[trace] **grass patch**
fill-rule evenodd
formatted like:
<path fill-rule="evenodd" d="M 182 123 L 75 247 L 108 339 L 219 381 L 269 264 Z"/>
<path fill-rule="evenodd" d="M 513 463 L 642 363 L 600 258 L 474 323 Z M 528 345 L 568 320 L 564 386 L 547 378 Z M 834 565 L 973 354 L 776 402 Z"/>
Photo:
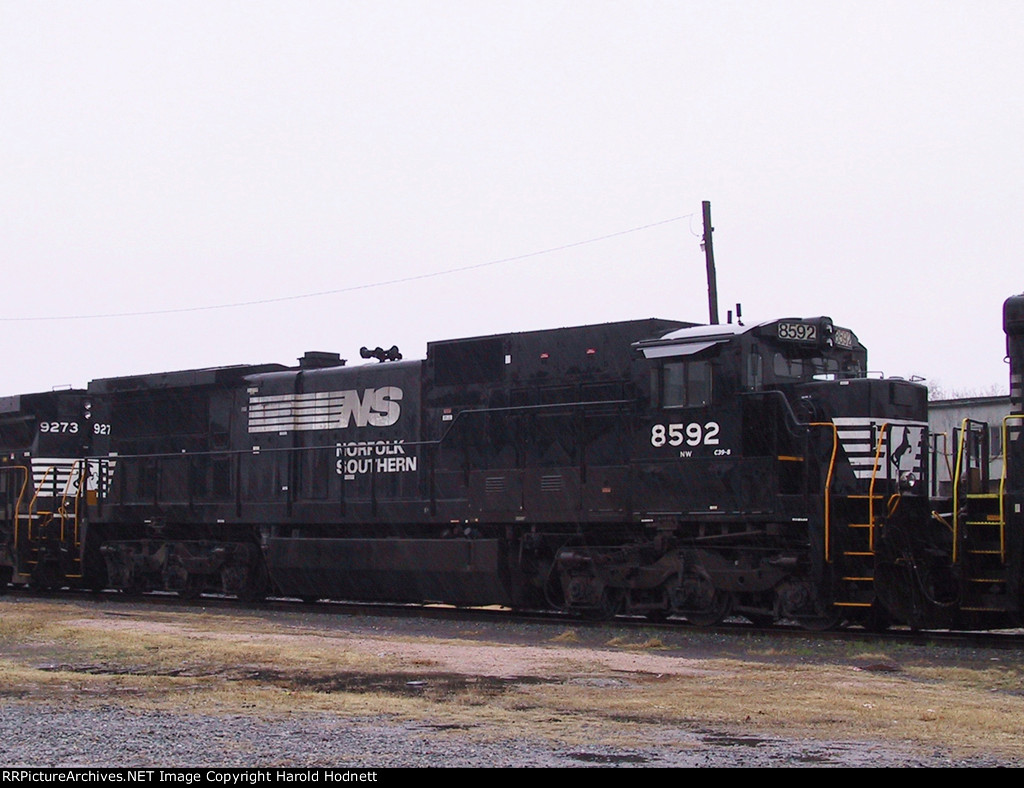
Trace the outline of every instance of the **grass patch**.
<path fill-rule="evenodd" d="M 0 599 L 0 713 L 5 703 L 97 704 L 209 713 L 264 715 L 323 712 L 360 717 L 386 715 L 466 731 L 487 740 L 542 736 L 569 745 L 674 742 L 680 729 L 713 729 L 748 735 L 917 742 L 924 746 L 1024 755 L 1024 666 L 1017 652 L 982 653 L 830 641 L 718 641 L 682 633 L 656 637 L 620 632 L 596 647 L 584 645 L 576 629 L 537 635 L 528 643 L 488 642 L 477 629 L 441 638 L 407 636 L 399 620 L 361 628 L 329 615 L 313 619 L 274 613 L 210 614 L 184 609 L 125 607 L 112 614 L 106 605 Z"/>
<path fill-rule="evenodd" d="M 663 649 L 666 647 L 660 638 L 653 637 L 639 643 L 634 642 L 627 636 L 616 636 L 607 641 L 606 645 L 610 647 L 641 650 L 648 649 Z"/>

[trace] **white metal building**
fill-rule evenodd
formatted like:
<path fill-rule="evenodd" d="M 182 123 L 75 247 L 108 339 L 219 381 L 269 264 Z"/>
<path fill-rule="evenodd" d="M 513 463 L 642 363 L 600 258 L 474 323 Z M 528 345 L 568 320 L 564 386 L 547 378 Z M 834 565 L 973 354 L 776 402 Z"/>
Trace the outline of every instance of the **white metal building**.
<path fill-rule="evenodd" d="M 1009 395 L 1001 395 L 939 400 L 929 402 L 929 428 L 932 435 L 937 436 L 939 454 L 936 465 L 933 469 L 933 488 L 941 495 L 949 495 L 951 491 L 951 478 L 955 463 L 956 441 L 965 418 L 987 424 L 990 456 L 989 469 L 990 483 L 998 484 L 1003 465 L 1002 429 L 1003 419 L 1011 411 Z"/>

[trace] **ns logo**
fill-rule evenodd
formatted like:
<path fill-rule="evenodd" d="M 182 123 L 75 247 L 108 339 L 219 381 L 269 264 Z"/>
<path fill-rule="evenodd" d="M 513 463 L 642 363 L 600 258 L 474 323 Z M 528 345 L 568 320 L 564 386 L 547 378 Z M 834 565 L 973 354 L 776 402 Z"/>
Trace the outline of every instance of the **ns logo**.
<path fill-rule="evenodd" d="M 248 408 L 248 429 L 250 433 L 328 430 L 346 429 L 350 427 L 390 427 L 398 421 L 401 414 L 402 389 L 393 385 L 377 388 L 250 396 Z"/>
<path fill-rule="evenodd" d="M 344 429 L 353 421 L 357 427 L 373 426 L 378 427 L 387 427 L 396 423 L 400 416 L 400 402 L 403 397 L 403 392 L 399 387 L 388 386 L 376 389 L 366 389 L 360 398 L 359 392 L 355 390 L 340 392 L 340 401 L 337 406 L 340 410 L 337 427 Z"/>

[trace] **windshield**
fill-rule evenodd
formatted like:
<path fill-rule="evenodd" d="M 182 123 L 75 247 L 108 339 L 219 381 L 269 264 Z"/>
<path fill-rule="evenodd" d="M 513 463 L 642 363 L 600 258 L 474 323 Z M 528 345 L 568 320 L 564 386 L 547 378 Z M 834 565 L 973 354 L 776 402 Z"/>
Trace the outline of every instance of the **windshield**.
<path fill-rule="evenodd" d="M 822 380 L 857 377 L 863 376 L 863 372 L 858 361 L 854 359 L 847 359 L 841 362 L 838 358 L 820 356 L 798 357 L 789 357 L 781 352 L 775 352 L 773 358 L 773 372 L 776 379 L 781 381 L 786 380 L 794 381 L 815 379 Z"/>

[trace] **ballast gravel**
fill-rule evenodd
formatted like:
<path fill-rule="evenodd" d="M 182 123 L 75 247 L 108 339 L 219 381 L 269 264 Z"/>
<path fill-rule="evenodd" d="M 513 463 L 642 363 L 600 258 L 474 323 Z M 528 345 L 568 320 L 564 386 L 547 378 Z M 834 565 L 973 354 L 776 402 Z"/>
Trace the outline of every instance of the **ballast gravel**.
<path fill-rule="evenodd" d="M 356 768 L 663 767 L 989 767 L 1022 765 L 990 758 L 954 759 L 942 751 L 927 753 L 875 744 L 736 737 L 683 730 L 643 748 L 618 749 L 606 747 L 560 749 L 547 741 L 525 739 L 483 743 L 460 731 L 388 720 L 343 718 L 325 714 L 294 714 L 279 718 L 197 715 L 106 708 L 80 709 L 12 703 L 0 705 L 0 763 L 3 767 L 242 768 L 309 767 Z"/>
<path fill-rule="evenodd" d="M 332 769 L 447 768 L 725 767 L 1022 767 L 1020 752 L 973 752 L 893 739 L 828 739 L 756 733 L 742 725 L 720 730 L 698 719 L 616 720 L 622 736 L 588 736 L 575 726 L 572 735 L 560 736 L 557 712 L 545 720 L 548 729 L 534 733 L 526 724 L 509 731 L 472 715 L 450 719 L 439 703 L 436 713 L 415 717 L 306 708 L 298 692 L 294 705 L 209 707 L 184 701 L 180 707 L 127 704 L 95 693 L 84 679 L 18 687 L 17 671 L 0 674 L 0 768 L 231 768 L 254 769 L 319 767 Z M 141 640 L 158 635 L 180 638 L 225 636 L 231 642 L 261 643 L 285 641 L 315 650 L 327 642 L 349 654 L 369 653 L 398 671 L 389 677 L 400 685 L 430 685 L 441 691 L 445 681 L 464 678 L 502 682 L 554 675 L 568 689 L 581 686 L 627 690 L 636 676 L 668 675 L 672 670 L 702 675 L 704 657 L 731 652 L 738 642 L 729 635 L 662 633 L 678 649 L 634 650 L 610 645 L 627 633 L 614 627 L 572 628 L 578 639 L 565 643 L 554 635 L 566 629 L 560 624 L 515 623 L 503 618 L 380 617 L 364 611 L 338 615 L 329 608 L 310 610 L 283 606 L 240 612 L 232 608 L 163 606 L 107 599 L 37 601 L 10 597 L 0 605 L 0 615 L 15 621 L 17 605 L 27 605 L 33 616 L 72 614 L 76 627 Z M 44 671 L 68 671 L 79 676 L 146 673 L 136 654 L 114 663 L 39 640 L 23 643 L 9 639 L 0 661 Z M 184 671 L 199 688 L 208 677 L 227 685 L 241 679 L 308 690 L 345 691 L 344 673 L 327 671 L 320 686 L 291 665 L 274 672 L 254 659 L 254 667 L 223 665 L 228 674 Z M 587 663 L 587 675 L 566 674 L 567 667 Z M 1017 662 L 1000 654 L 993 665 Z M 206 621 L 202 629 L 192 627 L 196 615 Z M 484 698 L 486 685 L 478 683 L 476 696 Z M 760 650 L 778 650 L 773 641 Z M 742 637 L 740 651 L 751 643 Z M 204 670 L 220 666 L 214 659 Z"/>

